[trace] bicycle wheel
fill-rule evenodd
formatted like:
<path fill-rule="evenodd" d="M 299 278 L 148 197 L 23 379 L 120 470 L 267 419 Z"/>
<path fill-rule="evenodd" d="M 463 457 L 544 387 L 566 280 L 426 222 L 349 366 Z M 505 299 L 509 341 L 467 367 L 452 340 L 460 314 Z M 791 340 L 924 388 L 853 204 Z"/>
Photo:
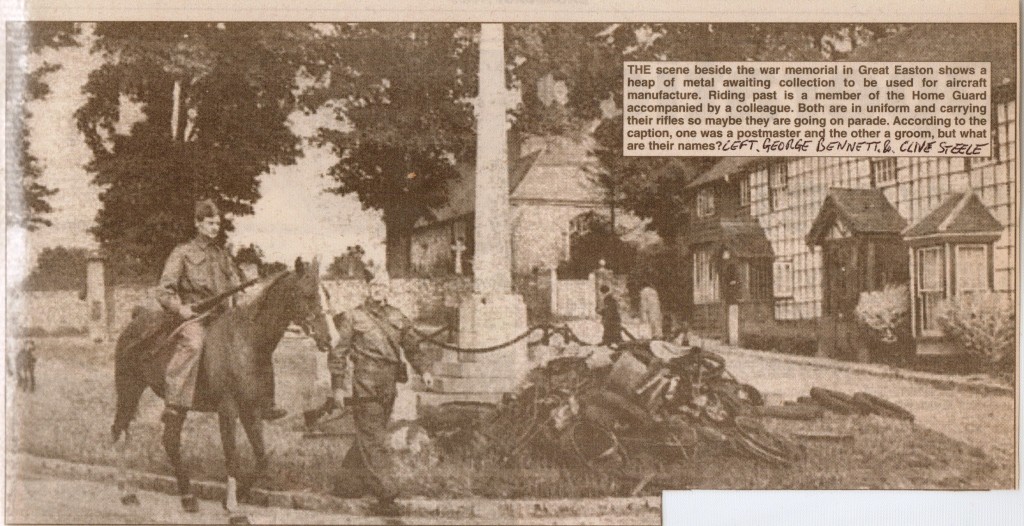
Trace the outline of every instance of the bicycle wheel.
<path fill-rule="evenodd" d="M 735 418 L 737 442 L 742 448 L 753 456 L 772 464 L 786 466 L 803 459 L 806 455 L 803 446 L 784 436 L 768 431 L 756 420 L 746 417 Z"/>

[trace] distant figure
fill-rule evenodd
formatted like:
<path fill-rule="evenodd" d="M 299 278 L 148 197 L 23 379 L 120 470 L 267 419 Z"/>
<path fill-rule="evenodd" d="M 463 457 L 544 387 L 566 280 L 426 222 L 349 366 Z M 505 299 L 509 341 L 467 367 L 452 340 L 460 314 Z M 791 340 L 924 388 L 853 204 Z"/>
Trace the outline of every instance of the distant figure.
<path fill-rule="evenodd" d="M 650 328 L 650 336 L 652 340 L 659 340 L 663 339 L 662 322 L 663 324 L 660 300 L 657 292 L 648 281 L 644 285 L 640 292 L 640 319 Z"/>
<path fill-rule="evenodd" d="M 18 352 L 15 359 L 15 366 L 17 377 L 17 387 L 23 391 L 34 392 L 36 386 L 34 370 L 37 359 L 34 354 L 35 344 L 33 340 L 28 340 L 22 348 Z"/>
<path fill-rule="evenodd" d="M 622 328 L 621 319 L 618 302 L 610 292 L 610 288 L 606 285 L 601 285 L 600 290 L 602 298 L 602 302 L 598 312 L 601 317 L 603 329 L 603 334 L 601 345 L 609 346 L 614 344 L 618 344 L 622 342 Z"/>

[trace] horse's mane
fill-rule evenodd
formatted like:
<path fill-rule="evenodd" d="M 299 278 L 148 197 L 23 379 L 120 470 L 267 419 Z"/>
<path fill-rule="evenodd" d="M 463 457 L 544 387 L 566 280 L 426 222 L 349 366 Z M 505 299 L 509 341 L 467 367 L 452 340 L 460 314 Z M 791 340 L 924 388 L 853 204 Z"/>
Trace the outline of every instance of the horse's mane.
<path fill-rule="evenodd" d="M 268 303 L 267 297 L 272 289 L 281 282 L 283 278 L 291 273 L 291 271 L 282 271 L 266 279 L 258 293 L 251 299 L 243 304 L 238 306 L 234 311 L 236 313 L 250 319 L 254 319 L 260 315 Z"/>

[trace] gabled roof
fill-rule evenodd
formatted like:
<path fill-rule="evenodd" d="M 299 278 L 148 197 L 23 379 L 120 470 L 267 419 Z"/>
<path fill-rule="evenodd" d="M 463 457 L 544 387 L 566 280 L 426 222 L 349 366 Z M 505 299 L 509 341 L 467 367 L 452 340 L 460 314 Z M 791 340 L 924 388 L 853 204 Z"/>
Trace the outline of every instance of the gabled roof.
<path fill-rule="evenodd" d="M 856 50 L 845 58 L 849 61 L 874 61 L 897 62 L 929 61 L 944 62 L 991 62 L 991 83 L 993 87 L 1016 83 L 1017 49 L 1016 28 L 1014 24 L 920 24 Z"/>
<path fill-rule="evenodd" d="M 906 239 L 919 238 L 929 236 L 954 236 L 968 234 L 989 234 L 997 238 L 1004 227 L 995 219 L 975 193 L 968 192 L 950 194 L 940 205 L 918 221 L 904 230 L 903 234 Z"/>
<path fill-rule="evenodd" d="M 460 178 L 447 181 L 447 200 L 445 204 L 433 210 L 434 218 L 431 222 L 423 218 L 417 222 L 417 226 L 422 226 L 434 222 L 446 221 L 473 212 L 475 205 L 475 170 L 473 166 L 462 165 L 457 168 L 460 173 Z M 538 158 L 541 152 L 537 151 L 522 157 L 509 166 L 509 176 L 510 194 L 514 193 Z"/>
<path fill-rule="evenodd" d="M 823 203 L 806 237 L 808 245 L 821 245 L 823 235 L 829 231 L 837 219 L 842 221 L 844 227 L 855 234 L 900 234 L 906 226 L 907 222 L 885 197 L 880 189 L 863 189 L 831 188 Z"/>
<path fill-rule="evenodd" d="M 763 229 L 754 218 L 744 217 L 745 218 L 724 219 L 717 221 L 694 233 L 690 238 L 688 245 L 712 243 L 716 246 L 728 248 L 733 255 L 738 258 L 773 258 L 774 254 L 772 247 Z"/>
<path fill-rule="evenodd" d="M 685 189 L 690 190 L 714 181 L 724 180 L 737 173 L 743 172 L 750 166 L 759 162 L 766 162 L 770 160 L 763 157 L 747 156 L 739 156 L 735 157 L 724 157 L 710 168 L 687 185 Z"/>
<path fill-rule="evenodd" d="M 558 137 L 533 137 L 523 145 L 523 151 L 530 151 L 509 165 L 510 200 L 520 200 L 582 203 L 598 205 L 604 202 L 604 193 L 590 175 L 589 167 L 596 165 L 596 160 L 589 154 L 590 146 L 587 142 Z M 472 213 L 475 207 L 475 167 L 466 165 L 458 167 L 462 177 L 447 181 L 448 200 L 444 205 L 433 210 L 434 220 L 420 219 L 415 226 L 422 227 L 435 222 L 441 222 Z"/>

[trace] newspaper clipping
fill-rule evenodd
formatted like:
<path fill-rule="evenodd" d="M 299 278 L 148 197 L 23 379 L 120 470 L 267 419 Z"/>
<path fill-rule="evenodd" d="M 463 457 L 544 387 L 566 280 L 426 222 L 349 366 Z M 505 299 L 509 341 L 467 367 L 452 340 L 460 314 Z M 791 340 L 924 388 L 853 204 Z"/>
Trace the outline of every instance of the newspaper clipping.
<path fill-rule="evenodd" d="M 46 1 L 18 12 L 5 3 L 5 523 L 659 524 L 692 521 L 707 523 L 865 524 L 914 505 L 915 524 L 1008 524 L 1020 519 L 1018 427 L 1019 306 L 1018 11 L 1000 3 L 991 15 L 829 14 L 810 10 L 701 12 L 608 8 L 604 3 L 505 1 L 435 12 L 415 3 L 348 10 L 299 1 L 301 8 L 124 11 L 102 1 L 92 13 Z M 945 490 L 775 493 L 691 490 Z"/>

